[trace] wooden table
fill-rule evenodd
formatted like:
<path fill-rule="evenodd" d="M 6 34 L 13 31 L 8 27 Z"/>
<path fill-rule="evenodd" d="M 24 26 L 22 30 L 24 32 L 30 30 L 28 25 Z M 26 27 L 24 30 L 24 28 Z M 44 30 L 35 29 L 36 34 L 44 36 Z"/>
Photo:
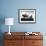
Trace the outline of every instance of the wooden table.
<path fill-rule="evenodd" d="M 39 35 L 25 35 L 26 32 L 11 32 L 11 35 L 8 35 L 6 31 L 4 34 L 4 46 L 43 46 L 43 35 L 39 32 L 34 32 L 32 33 L 37 33 Z"/>

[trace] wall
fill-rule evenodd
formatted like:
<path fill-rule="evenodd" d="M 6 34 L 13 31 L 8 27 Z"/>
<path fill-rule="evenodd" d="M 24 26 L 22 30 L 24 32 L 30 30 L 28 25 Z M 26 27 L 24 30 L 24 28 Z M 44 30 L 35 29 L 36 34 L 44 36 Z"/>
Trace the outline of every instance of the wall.
<path fill-rule="evenodd" d="M 32 32 L 30 31 L 36 31 L 45 32 L 46 30 L 46 20 L 45 22 L 46 18 L 46 1 L 44 0 L 45 1 L 39 0 L 1 0 L 1 10 L 0 8 L 1 12 L 0 17 L 3 17 L 1 18 L 6 17 L 4 18 L 9 17 L 13 17 L 15 20 L 14 26 L 11 27 L 11 31 L 14 31 L 12 32 L 17 31 L 23 31 L 21 32 L 26 31 Z M 36 9 L 36 24 L 19 24 L 18 21 L 18 9 L 25 9 L 23 8 L 30 9 Z M 4 23 L 1 27 L 2 32 L 8 31 L 8 28 Z"/>

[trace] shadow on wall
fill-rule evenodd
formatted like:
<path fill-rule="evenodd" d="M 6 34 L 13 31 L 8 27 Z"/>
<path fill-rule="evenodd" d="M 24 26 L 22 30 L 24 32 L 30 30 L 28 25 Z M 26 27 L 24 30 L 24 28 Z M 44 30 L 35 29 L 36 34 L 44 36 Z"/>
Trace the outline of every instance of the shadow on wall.
<path fill-rule="evenodd" d="M 2 26 L 5 22 L 5 17 L 4 16 L 0 16 L 0 46 L 3 46 L 3 35 L 4 33 L 2 31 Z"/>
<path fill-rule="evenodd" d="M 4 40 L 3 33 L 0 33 L 0 46 L 4 46 L 3 43 Z"/>

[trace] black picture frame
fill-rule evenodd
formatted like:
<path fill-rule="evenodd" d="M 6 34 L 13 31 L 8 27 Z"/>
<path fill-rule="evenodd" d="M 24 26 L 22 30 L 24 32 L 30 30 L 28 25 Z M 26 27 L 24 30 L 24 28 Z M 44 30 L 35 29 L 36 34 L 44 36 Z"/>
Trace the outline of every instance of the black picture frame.
<path fill-rule="evenodd" d="M 35 24 L 36 22 L 36 9 L 18 9 L 18 23 L 23 24 Z"/>

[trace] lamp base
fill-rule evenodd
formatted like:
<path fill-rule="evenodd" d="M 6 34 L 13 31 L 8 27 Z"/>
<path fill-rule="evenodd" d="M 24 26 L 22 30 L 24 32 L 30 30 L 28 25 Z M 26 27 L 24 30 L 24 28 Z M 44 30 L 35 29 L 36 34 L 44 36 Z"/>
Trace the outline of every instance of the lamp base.
<path fill-rule="evenodd" d="M 12 35 L 10 34 L 12 33 L 8 32 L 9 35 Z"/>

